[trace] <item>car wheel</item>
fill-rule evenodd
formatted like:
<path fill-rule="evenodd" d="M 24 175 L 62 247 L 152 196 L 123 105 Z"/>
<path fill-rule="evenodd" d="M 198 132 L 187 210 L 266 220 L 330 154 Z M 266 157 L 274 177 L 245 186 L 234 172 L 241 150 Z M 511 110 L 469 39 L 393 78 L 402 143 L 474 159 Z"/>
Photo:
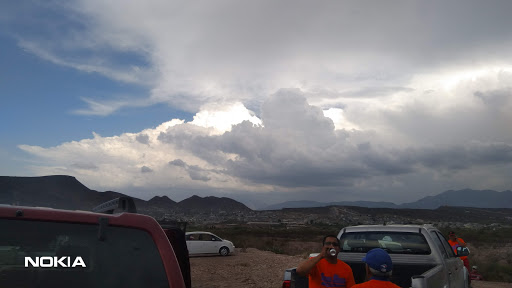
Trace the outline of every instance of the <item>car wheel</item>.
<path fill-rule="evenodd" d="M 222 256 L 226 256 L 228 255 L 230 251 L 229 252 L 229 248 L 225 247 L 221 247 L 219 251 L 220 255 Z"/>

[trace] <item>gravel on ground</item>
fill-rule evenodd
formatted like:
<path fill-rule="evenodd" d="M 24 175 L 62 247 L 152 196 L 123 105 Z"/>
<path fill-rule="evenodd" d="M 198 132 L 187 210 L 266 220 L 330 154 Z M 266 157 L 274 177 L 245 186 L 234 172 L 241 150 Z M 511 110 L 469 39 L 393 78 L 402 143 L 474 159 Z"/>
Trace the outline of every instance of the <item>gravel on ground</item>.
<path fill-rule="evenodd" d="M 252 248 L 247 248 L 244 253 L 241 249 L 237 248 L 235 254 L 223 257 L 221 256 L 198 256 L 190 257 L 191 274 L 192 288 L 225 288 L 234 287 L 277 288 L 282 286 L 284 272 L 286 268 L 296 267 L 299 263 L 305 260 L 302 256 L 292 256 L 277 254 L 267 251 L 263 251 Z"/>
<path fill-rule="evenodd" d="M 512 283 L 495 282 L 483 281 L 472 281 L 471 286 L 473 288 L 512 288 Z"/>

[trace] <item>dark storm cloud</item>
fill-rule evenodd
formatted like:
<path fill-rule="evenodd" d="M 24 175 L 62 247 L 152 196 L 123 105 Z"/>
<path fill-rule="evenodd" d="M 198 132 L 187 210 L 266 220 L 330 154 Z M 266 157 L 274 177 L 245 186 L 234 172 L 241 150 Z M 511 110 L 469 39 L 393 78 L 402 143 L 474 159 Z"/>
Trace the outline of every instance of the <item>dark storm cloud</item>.
<path fill-rule="evenodd" d="M 188 170 L 189 175 L 192 180 L 197 180 L 206 182 L 210 180 L 211 178 L 209 177 L 207 172 L 197 166 L 190 166 Z"/>
<path fill-rule="evenodd" d="M 142 166 L 141 169 L 141 173 L 150 173 L 154 171 L 150 168 L 146 166 Z"/>
<path fill-rule="evenodd" d="M 185 167 L 187 166 L 185 162 L 183 160 L 179 159 L 176 159 L 171 161 L 170 160 L 169 164 L 175 166 L 181 167 Z"/>
<path fill-rule="evenodd" d="M 475 91 L 474 96 L 482 100 L 482 101 L 486 106 L 491 108 L 498 109 L 503 107 L 509 103 L 512 96 L 512 87 L 505 87 L 507 88 L 498 89 L 487 91 Z"/>
<path fill-rule="evenodd" d="M 211 179 L 208 175 L 209 172 L 213 172 L 215 173 L 217 172 L 205 169 L 203 169 L 196 165 L 188 165 L 187 163 L 180 159 L 176 159 L 174 160 L 169 162 L 169 165 L 180 167 L 184 169 L 189 175 L 192 180 L 207 181 L 211 180 Z"/>
<path fill-rule="evenodd" d="M 149 136 L 146 134 L 140 134 L 136 136 L 136 139 L 139 143 L 144 144 L 149 144 Z"/>
<path fill-rule="evenodd" d="M 172 127 L 165 132 L 161 132 L 156 139 L 164 143 L 172 143 L 177 149 L 181 149 L 193 152 L 193 154 L 212 163 L 219 163 L 223 161 L 223 156 L 219 154 L 217 150 L 212 148 L 216 145 L 218 136 L 208 136 L 206 128 L 200 127 L 190 124 L 180 124 Z"/>
<path fill-rule="evenodd" d="M 427 167 L 438 169 L 448 169 L 455 170 L 466 169 L 478 165 L 511 164 L 512 162 L 512 145 L 504 143 L 472 143 L 470 144 L 462 145 L 445 148 L 431 149 L 426 149 L 418 153 L 418 162 Z"/>
<path fill-rule="evenodd" d="M 303 187 L 350 186 L 360 179 L 382 176 L 404 175 L 417 172 L 420 167 L 432 169 L 464 170 L 479 165 L 512 163 L 512 146 L 504 143 L 469 143 L 464 145 L 438 146 L 415 145 L 407 148 L 395 148 L 382 145 L 371 134 L 360 136 L 361 132 L 335 131 L 331 120 L 323 116 L 322 111 L 317 107 L 309 105 L 299 90 L 283 90 L 266 100 L 262 106 L 262 116 L 263 126 L 255 126 L 247 121 L 234 126 L 231 131 L 218 136 L 192 135 L 188 133 L 185 125 L 177 129 L 172 129 L 160 135 L 160 140 L 190 151 L 213 164 L 225 168 L 214 172 L 237 177 L 252 183 L 268 184 L 286 187 Z M 204 171 L 198 167 L 189 166 L 180 160 L 174 160 L 169 163 L 176 166 L 185 166 L 192 179 L 206 180 L 205 174 L 195 174 Z M 227 160 L 223 156 L 227 153 L 237 157 Z"/>

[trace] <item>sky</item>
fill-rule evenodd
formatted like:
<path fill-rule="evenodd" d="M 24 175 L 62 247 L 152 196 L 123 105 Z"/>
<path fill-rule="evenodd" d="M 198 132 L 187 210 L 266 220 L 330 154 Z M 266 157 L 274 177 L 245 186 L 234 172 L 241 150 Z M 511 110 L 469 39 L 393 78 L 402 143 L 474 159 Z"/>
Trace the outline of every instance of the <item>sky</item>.
<path fill-rule="evenodd" d="M 164 195 L 178 202 L 193 195 L 230 197 L 253 208 L 293 200 L 338 201 L 388 201 L 401 204 L 450 190 L 473 189 L 512 190 L 512 22 L 510 1 L 336 1 L 268 0 L 254 1 L 94 0 L 38 1 L 0 1 L 0 176 L 72 175 L 89 188 L 99 191 L 112 190 L 146 200 Z"/>

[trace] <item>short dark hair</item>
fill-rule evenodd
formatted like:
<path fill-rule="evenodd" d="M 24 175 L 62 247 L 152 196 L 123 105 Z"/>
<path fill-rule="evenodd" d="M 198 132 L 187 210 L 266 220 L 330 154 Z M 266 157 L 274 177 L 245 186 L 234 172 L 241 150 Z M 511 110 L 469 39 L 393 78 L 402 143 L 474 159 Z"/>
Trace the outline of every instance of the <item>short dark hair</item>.
<path fill-rule="evenodd" d="M 336 239 L 339 244 L 339 240 L 336 235 L 332 234 L 328 234 L 330 235 L 326 235 L 323 239 L 322 241 L 322 245 L 326 245 L 325 244 L 326 239 L 331 237 Z"/>

